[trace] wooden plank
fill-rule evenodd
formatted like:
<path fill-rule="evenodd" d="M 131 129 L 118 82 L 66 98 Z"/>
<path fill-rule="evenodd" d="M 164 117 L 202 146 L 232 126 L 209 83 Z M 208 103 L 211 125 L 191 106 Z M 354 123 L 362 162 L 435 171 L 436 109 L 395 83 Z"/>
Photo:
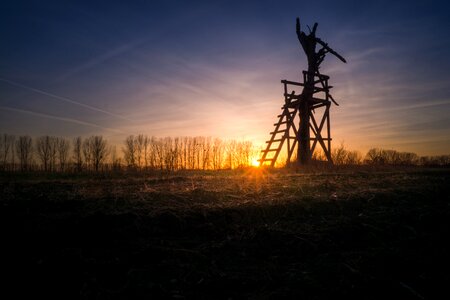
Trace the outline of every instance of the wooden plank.
<path fill-rule="evenodd" d="M 314 76 L 325 79 L 329 79 L 330 77 L 327 75 L 316 72 L 315 71 Z M 309 72 L 305 70 L 301 71 L 303 72 L 303 74 L 307 75 Z"/>
<path fill-rule="evenodd" d="M 284 94 L 284 97 L 288 97 L 290 99 L 301 99 L 302 97 L 302 95 L 301 94 L 297 95 L 293 94 L 295 95 L 289 94 Z"/>
<path fill-rule="evenodd" d="M 312 99 L 312 102 L 319 103 L 326 103 L 331 101 L 327 101 L 329 100 L 314 97 L 310 98 Z"/>
<path fill-rule="evenodd" d="M 326 116 L 326 114 L 325 113 L 322 119 L 321 124 L 319 127 L 317 124 L 313 114 L 311 112 L 310 114 L 311 120 L 313 124 L 313 126 L 312 127 L 310 122 L 310 126 L 314 133 L 316 138 L 314 141 L 312 146 L 311 149 L 314 150 L 317 143 L 318 142 L 322 145 L 323 143 L 321 133 L 324 122 L 324 120 Z M 324 147 L 324 151 L 326 150 Z"/>
<path fill-rule="evenodd" d="M 288 160 L 290 160 L 292 156 L 295 149 L 295 145 L 296 146 L 298 142 L 297 138 L 295 138 L 294 142 L 292 144 L 291 149 L 288 149 Z"/>
<path fill-rule="evenodd" d="M 290 121 L 283 121 L 281 122 L 272 124 L 275 125 L 273 126 L 280 125 L 290 123 Z"/>
<path fill-rule="evenodd" d="M 302 100 L 295 100 L 288 104 L 287 107 L 287 108 L 294 109 L 298 107 L 301 102 L 300 101 Z"/>
<path fill-rule="evenodd" d="M 268 149 L 264 150 L 261 150 L 261 152 L 272 152 L 280 150 L 278 149 Z"/>
<path fill-rule="evenodd" d="M 310 108 L 314 110 L 315 109 L 322 108 L 320 107 L 327 106 L 327 104 L 320 103 L 322 104 L 316 104 L 310 107 Z"/>
<path fill-rule="evenodd" d="M 329 95 L 328 95 L 332 102 L 337 106 L 339 106 L 339 105 L 334 99 L 330 93 Z"/>
<path fill-rule="evenodd" d="M 265 159 L 260 159 L 256 160 L 259 161 L 261 163 L 270 161 L 274 161 L 273 160 L 272 158 L 268 159 L 267 158 Z"/>
<path fill-rule="evenodd" d="M 264 142 L 266 143 L 270 143 L 279 142 L 283 140 L 284 139 L 275 139 L 273 140 Z"/>
<path fill-rule="evenodd" d="M 283 116 L 286 116 L 288 114 L 281 114 L 277 116 L 279 118 Z M 291 116 L 292 118 L 292 115 L 295 113 L 289 113 Z"/>
<path fill-rule="evenodd" d="M 327 87 L 314 87 L 314 92 L 312 93 L 325 92 L 329 92 L 330 89 L 334 87 L 333 86 L 329 86 Z"/>
<path fill-rule="evenodd" d="M 281 83 L 288 85 L 289 83 L 289 85 L 304 86 L 304 83 L 297 82 L 285 80 L 281 80 Z"/>
<path fill-rule="evenodd" d="M 269 133 L 272 134 L 273 136 L 273 134 L 285 132 L 287 130 L 286 129 L 282 130 L 277 130 Z"/>
<path fill-rule="evenodd" d="M 331 131 L 330 124 L 330 117 L 329 110 L 330 106 L 328 105 L 326 110 L 327 118 L 327 127 L 328 145 L 328 152 L 330 153 L 329 160 L 329 161 L 332 165 L 333 163 L 331 156 L 331 134 L 330 129 Z"/>

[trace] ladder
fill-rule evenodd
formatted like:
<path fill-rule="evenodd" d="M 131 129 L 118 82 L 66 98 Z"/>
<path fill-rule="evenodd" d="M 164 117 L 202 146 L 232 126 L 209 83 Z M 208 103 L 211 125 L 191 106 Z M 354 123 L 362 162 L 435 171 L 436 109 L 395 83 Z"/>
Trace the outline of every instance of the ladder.
<path fill-rule="evenodd" d="M 331 151 L 331 140 L 329 110 L 332 103 L 339 105 L 330 94 L 330 90 L 333 86 L 328 85 L 329 76 L 314 72 L 314 80 L 313 95 L 307 99 L 304 99 L 303 92 L 296 94 L 293 88 L 304 88 L 308 72 L 303 70 L 303 83 L 285 80 L 280 81 L 284 84 L 284 96 L 285 104 L 281 107 L 282 113 L 278 116 L 278 122 L 274 124 L 275 128 L 270 134 L 271 138 L 266 143 L 266 148 L 261 151 L 261 157 L 258 161 L 260 166 L 267 165 L 274 167 L 282 149 L 286 144 L 287 152 L 287 163 L 290 161 L 295 149 L 299 142 L 300 137 L 295 123 L 299 124 L 300 110 L 299 112 L 301 101 L 308 101 L 309 105 L 309 113 L 310 121 L 309 125 L 311 135 L 310 140 L 313 144 L 309 147 L 312 154 L 316 148 L 321 148 L 323 151 L 327 160 L 332 164 Z M 319 115 L 315 115 L 316 110 L 320 110 Z"/>
<path fill-rule="evenodd" d="M 289 95 L 285 94 L 285 103 L 282 107 L 282 113 L 276 117 L 279 118 L 277 123 L 273 124 L 275 125 L 274 131 L 270 132 L 271 136 L 270 140 L 266 141 L 267 144 L 266 149 L 261 151 L 262 154 L 261 159 L 258 160 L 261 166 L 269 162 L 271 167 L 274 167 L 277 159 L 283 147 L 285 142 L 287 143 L 288 153 L 288 158 L 290 158 L 293 152 L 297 142 L 297 129 L 294 120 L 297 113 L 298 107 L 291 107 L 290 104 L 293 98 L 294 94 L 293 93 Z"/>

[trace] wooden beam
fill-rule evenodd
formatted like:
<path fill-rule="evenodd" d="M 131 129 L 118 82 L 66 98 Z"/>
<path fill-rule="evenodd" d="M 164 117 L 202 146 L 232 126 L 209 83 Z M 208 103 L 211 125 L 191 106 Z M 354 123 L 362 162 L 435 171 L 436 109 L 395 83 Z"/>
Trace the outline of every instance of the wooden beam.
<path fill-rule="evenodd" d="M 281 130 L 276 130 L 272 132 L 270 132 L 270 134 L 274 134 L 284 132 L 287 130 L 285 129 Z"/>
<path fill-rule="evenodd" d="M 277 149 L 268 149 L 264 150 L 261 150 L 261 152 L 271 152 L 279 150 Z"/>
<path fill-rule="evenodd" d="M 321 74 L 317 72 L 316 73 L 315 71 L 314 76 L 325 79 L 329 79 L 330 77 L 327 75 Z M 308 73 L 309 72 L 304 70 L 302 71 L 304 75 L 307 75 Z"/>
<path fill-rule="evenodd" d="M 288 159 L 290 160 L 292 156 L 295 149 L 295 145 L 296 146 L 298 142 L 297 138 L 297 136 L 292 144 L 291 149 L 288 149 Z"/>
<path fill-rule="evenodd" d="M 327 118 L 327 127 L 328 145 L 328 150 L 330 154 L 329 159 L 330 163 L 333 164 L 332 158 L 331 155 L 331 134 L 330 129 L 331 131 L 330 122 L 330 115 L 329 113 L 330 105 L 328 105 L 326 110 Z"/>
<path fill-rule="evenodd" d="M 337 106 L 339 106 L 339 105 L 334 99 L 330 93 L 329 95 L 328 95 L 332 102 Z"/>
<path fill-rule="evenodd" d="M 281 80 L 281 83 L 288 85 L 289 83 L 289 85 L 304 86 L 304 83 L 297 82 L 285 80 Z"/>
<path fill-rule="evenodd" d="M 283 140 L 283 138 L 281 139 L 276 139 L 271 141 L 267 141 L 264 143 L 272 143 L 279 142 Z"/>
<path fill-rule="evenodd" d="M 281 122 L 272 124 L 275 126 L 278 125 L 286 124 L 290 122 L 291 121 L 283 121 Z"/>
<path fill-rule="evenodd" d="M 273 158 L 266 158 L 264 159 L 258 159 L 257 161 L 263 162 L 268 161 L 273 161 Z"/>
<path fill-rule="evenodd" d="M 311 105 L 311 109 L 314 109 L 312 110 L 320 108 L 324 106 L 326 106 L 329 104 L 327 103 L 319 103 L 321 104 L 316 104 L 312 106 Z"/>
<path fill-rule="evenodd" d="M 314 150 L 317 143 L 318 142 L 321 144 L 324 150 L 325 152 L 326 150 L 326 148 L 324 142 L 323 144 L 323 139 L 321 135 L 321 133 L 327 114 L 325 113 L 322 118 L 320 125 L 319 127 L 316 122 L 316 121 L 311 111 L 310 113 L 311 121 L 312 121 L 315 128 L 312 128 L 316 136 L 316 138 L 314 141 L 312 146 L 311 147 L 312 150 Z M 310 126 L 311 128 L 311 123 Z"/>
<path fill-rule="evenodd" d="M 284 94 L 284 97 L 290 99 L 301 99 L 302 97 L 301 93 L 300 95 L 291 94 L 287 93 L 288 94 Z"/>

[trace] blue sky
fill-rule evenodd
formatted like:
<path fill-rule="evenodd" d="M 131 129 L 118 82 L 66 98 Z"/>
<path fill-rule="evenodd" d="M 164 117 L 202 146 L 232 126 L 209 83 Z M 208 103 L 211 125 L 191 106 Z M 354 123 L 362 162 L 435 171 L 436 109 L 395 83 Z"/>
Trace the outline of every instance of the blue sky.
<path fill-rule="evenodd" d="M 300 16 L 303 25 L 319 22 L 318 35 L 346 58 L 349 63 L 343 64 L 331 56 L 322 64 L 322 73 L 330 75 L 333 93 L 341 106 L 332 108 L 332 133 L 335 145 L 343 142 L 350 148 L 364 151 L 371 147 L 379 147 L 416 152 L 423 155 L 450 153 L 450 10 L 444 1 L 338 1 L 163 1 L 17 1 L 2 1 L 0 8 L 0 131 L 15 134 L 74 136 L 102 134 L 113 143 L 120 143 L 126 135 L 142 133 L 158 136 L 195 136 L 199 135 L 253 140 L 258 145 L 266 140 L 282 104 L 281 79 L 300 80 L 300 71 L 306 67 L 306 59 L 295 35 L 295 17 Z"/>

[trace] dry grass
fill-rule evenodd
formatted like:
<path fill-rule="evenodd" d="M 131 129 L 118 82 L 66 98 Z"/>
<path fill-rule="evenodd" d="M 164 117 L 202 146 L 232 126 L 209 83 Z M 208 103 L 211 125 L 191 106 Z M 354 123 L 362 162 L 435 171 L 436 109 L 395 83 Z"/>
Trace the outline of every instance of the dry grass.
<path fill-rule="evenodd" d="M 249 170 L 214 172 L 182 172 L 161 177 L 157 175 L 56 177 L 51 178 L 31 176 L 19 177 L 3 176 L 1 180 L 2 225 L 7 253 L 5 260 L 11 263 L 9 277 L 17 284 L 30 286 L 33 293 L 51 292 L 60 296 L 79 296 L 90 299 L 154 297 L 165 298 L 294 298 L 326 299 L 337 296 L 359 299 L 376 299 L 390 296 L 415 299 L 428 298 L 447 292 L 449 259 L 446 240 L 450 234 L 449 170 L 402 169 L 398 170 L 361 168 L 302 172 Z"/>

